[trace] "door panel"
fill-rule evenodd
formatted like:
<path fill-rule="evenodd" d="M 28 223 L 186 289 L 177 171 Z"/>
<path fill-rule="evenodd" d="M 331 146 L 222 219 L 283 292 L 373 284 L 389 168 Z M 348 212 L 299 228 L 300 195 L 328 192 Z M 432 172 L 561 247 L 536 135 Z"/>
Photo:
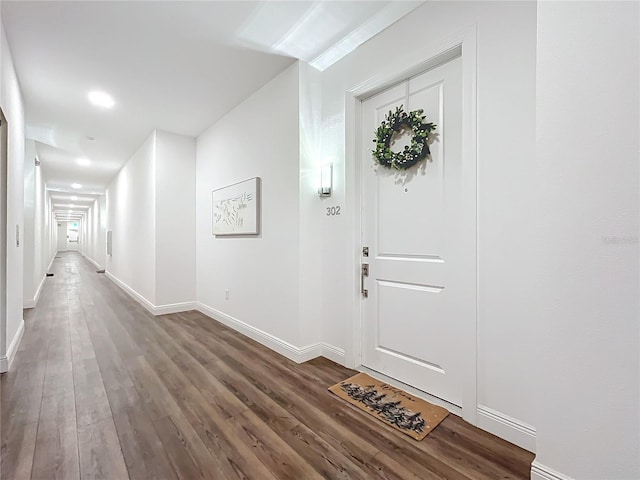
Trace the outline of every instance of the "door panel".
<path fill-rule="evenodd" d="M 68 239 L 67 226 L 67 222 L 58 222 L 58 232 L 57 249 L 60 253 L 68 250 Z"/>
<path fill-rule="evenodd" d="M 403 186 L 397 183 L 395 173 L 386 169 L 377 169 L 377 184 L 378 222 L 385 227 L 377 229 L 380 254 L 396 254 L 429 255 L 440 250 L 442 239 L 442 216 L 444 169 L 441 143 L 437 141 L 431 144 L 432 152 L 432 161 L 425 162 L 415 167 L 415 175 Z M 442 126 L 442 112 L 440 108 L 442 85 L 433 85 L 416 94 L 410 94 L 407 102 L 405 85 L 403 89 L 405 94 L 392 108 L 403 103 L 406 111 L 422 108 L 430 114 L 428 120 Z M 376 125 L 380 124 L 391 107 L 376 108 Z M 401 204 L 413 205 L 417 208 L 401 209 L 397 208 Z M 428 168 L 430 175 L 425 175 Z"/>
<path fill-rule="evenodd" d="M 459 57 L 364 101 L 362 105 L 363 245 L 369 247 L 369 276 L 366 280 L 369 296 L 363 299 L 363 365 L 457 405 L 462 403 L 463 377 L 461 329 L 470 328 L 469 316 L 475 313 L 475 237 L 470 235 L 468 222 L 475 209 L 475 200 L 464 192 L 463 185 L 471 179 L 463 176 L 475 175 L 475 168 L 462 168 L 462 102 L 461 61 Z M 371 154 L 371 140 L 377 127 L 384 119 L 386 113 L 402 103 L 407 111 L 423 108 L 426 121 L 436 123 L 437 127 L 430 139 L 431 156 L 405 172 L 394 172 L 376 165 Z M 399 135 L 391 149 L 399 150 L 410 140 Z"/>

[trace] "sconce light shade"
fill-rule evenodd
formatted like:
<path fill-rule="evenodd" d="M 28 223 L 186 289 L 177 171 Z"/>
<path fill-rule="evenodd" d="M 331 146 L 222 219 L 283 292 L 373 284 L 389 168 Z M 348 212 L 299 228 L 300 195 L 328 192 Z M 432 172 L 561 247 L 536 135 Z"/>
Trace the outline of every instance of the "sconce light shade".
<path fill-rule="evenodd" d="M 318 192 L 319 196 L 324 197 L 331 196 L 332 190 L 332 164 L 328 164 L 321 167 L 320 174 L 320 187 L 318 188 Z"/>

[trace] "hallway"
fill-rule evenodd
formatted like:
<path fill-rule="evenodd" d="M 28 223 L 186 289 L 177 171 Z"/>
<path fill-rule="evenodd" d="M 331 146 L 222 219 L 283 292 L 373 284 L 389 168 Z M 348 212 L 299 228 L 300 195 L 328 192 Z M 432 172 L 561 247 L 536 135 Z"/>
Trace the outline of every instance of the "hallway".
<path fill-rule="evenodd" d="M 298 365 L 197 312 L 153 317 L 76 253 L 63 253 L 53 264 L 54 277 L 49 277 L 38 307 L 25 313 L 26 332 L 13 370 L 2 377 L 2 479 L 10 479 L 186 479 L 303 479 L 328 478 L 363 479 L 527 479 L 533 455 L 471 426 L 452 415 L 421 443 L 411 440 L 332 397 L 327 388 L 353 372 L 322 358 Z"/>

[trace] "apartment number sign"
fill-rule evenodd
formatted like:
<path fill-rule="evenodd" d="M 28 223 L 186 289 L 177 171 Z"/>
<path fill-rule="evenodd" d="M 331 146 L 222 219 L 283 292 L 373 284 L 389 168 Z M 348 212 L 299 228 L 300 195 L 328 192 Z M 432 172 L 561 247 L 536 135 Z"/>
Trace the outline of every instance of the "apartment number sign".
<path fill-rule="evenodd" d="M 341 213 L 341 206 L 330 206 L 326 207 L 326 216 L 339 216 Z"/>

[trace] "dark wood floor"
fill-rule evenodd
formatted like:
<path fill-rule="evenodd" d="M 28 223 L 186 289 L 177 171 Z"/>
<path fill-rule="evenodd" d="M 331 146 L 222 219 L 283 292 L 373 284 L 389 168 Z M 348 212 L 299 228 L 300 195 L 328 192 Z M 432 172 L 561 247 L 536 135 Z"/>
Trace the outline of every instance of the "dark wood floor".
<path fill-rule="evenodd" d="M 37 308 L 26 313 L 26 332 L 11 372 L 2 376 L 2 479 L 193 479 L 491 479 L 527 479 L 533 456 L 450 415 L 435 431 L 419 443 L 381 424 L 329 394 L 327 387 L 354 373 L 323 358 L 298 365 L 197 312 L 153 317 L 77 254 L 67 253 L 53 263 L 55 276 L 48 278 Z"/>

